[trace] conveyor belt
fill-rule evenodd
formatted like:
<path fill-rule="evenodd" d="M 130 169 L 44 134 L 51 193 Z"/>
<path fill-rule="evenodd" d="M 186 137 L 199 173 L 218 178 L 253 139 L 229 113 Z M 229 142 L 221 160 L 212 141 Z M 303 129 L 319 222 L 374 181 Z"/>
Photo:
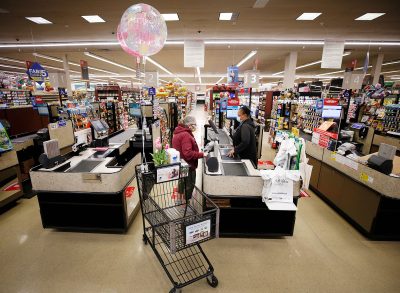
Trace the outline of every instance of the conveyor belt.
<path fill-rule="evenodd" d="M 102 160 L 83 160 L 70 170 L 68 172 L 74 173 L 78 173 L 89 172 L 99 165 L 99 164 L 103 162 Z"/>
<path fill-rule="evenodd" d="M 139 129 L 128 128 L 123 132 L 109 139 L 109 143 L 118 144 L 123 144 L 127 141 L 134 136 L 134 135 L 138 130 Z"/>
<path fill-rule="evenodd" d="M 242 163 L 222 163 L 223 168 L 224 172 L 224 175 L 229 176 L 246 176 L 248 175 L 247 172 L 245 165 L 241 162 Z"/>

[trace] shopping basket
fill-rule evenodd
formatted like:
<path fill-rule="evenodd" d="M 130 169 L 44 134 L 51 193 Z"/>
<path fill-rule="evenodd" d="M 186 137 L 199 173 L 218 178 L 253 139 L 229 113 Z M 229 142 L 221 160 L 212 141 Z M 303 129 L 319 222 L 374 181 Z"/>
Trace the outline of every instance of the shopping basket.
<path fill-rule="evenodd" d="M 186 184 L 186 178 L 188 171 L 188 166 L 181 163 L 157 167 L 152 164 L 148 164 L 146 169 L 141 165 L 136 166 L 136 174 L 138 185 L 144 228 L 143 240 L 145 244 L 149 243 L 174 287 L 170 292 L 180 292 L 183 287 L 201 279 L 206 278 L 210 286 L 214 287 L 218 286 L 218 280 L 214 275 L 214 269 L 201 247 L 200 243 L 219 237 L 219 208 L 201 191 L 195 186 L 190 199 L 180 195 L 178 187 Z"/>

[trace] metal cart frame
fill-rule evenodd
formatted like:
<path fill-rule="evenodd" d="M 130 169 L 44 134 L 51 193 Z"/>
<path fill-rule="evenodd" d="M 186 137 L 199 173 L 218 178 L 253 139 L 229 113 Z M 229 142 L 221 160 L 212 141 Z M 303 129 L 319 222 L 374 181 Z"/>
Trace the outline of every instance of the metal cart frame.
<path fill-rule="evenodd" d="M 143 240 L 146 245 L 148 242 L 174 287 L 169 292 L 180 292 L 183 287 L 205 278 L 211 287 L 217 287 L 218 281 L 214 274 L 214 268 L 201 247 L 200 243 L 219 237 L 219 208 L 201 191 L 196 186 L 190 198 L 186 198 L 178 193 L 178 189 L 186 184 L 185 179 L 189 168 L 180 164 L 176 164 L 158 167 L 149 164 L 150 171 L 145 171 L 142 165 L 136 166 L 136 175 L 138 184 L 144 231 Z M 178 171 L 179 175 L 174 174 L 171 178 L 164 175 L 174 169 Z"/>

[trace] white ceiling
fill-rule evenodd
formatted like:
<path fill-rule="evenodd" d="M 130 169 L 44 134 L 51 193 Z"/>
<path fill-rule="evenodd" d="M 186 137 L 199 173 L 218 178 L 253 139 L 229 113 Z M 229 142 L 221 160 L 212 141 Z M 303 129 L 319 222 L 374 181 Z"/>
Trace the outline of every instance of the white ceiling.
<path fill-rule="evenodd" d="M 176 0 L 170 1 L 146 1 L 163 13 L 178 13 L 180 18 L 179 22 L 168 22 L 168 40 L 180 40 L 194 39 L 213 40 L 321 40 L 335 38 L 346 40 L 400 42 L 400 20 L 398 13 L 400 6 L 399 1 L 380 1 L 378 5 L 369 5 L 364 1 L 327 1 L 309 0 L 305 1 L 285 0 L 270 0 L 264 8 L 258 9 L 252 8 L 256 0 L 228 1 L 224 0 L 182 1 Z M 0 46 L 6 44 L 39 44 L 47 42 L 79 42 L 100 41 L 115 42 L 116 38 L 114 32 L 125 9 L 134 3 L 126 0 L 112 1 L 99 0 L 41 1 L 29 2 L 10 0 L 1 0 L 0 8 L 10 12 L 0 14 Z M 257 55 L 240 67 L 241 72 L 253 68 L 255 59 L 258 59 L 258 68 L 263 75 L 270 75 L 283 70 L 285 58 L 290 51 L 298 51 L 298 66 L 320 60 L 322 53 L 322 45 L 276 45 L 244 44 L 226 45 L 206 45 L 205 58 L 205 67 L 201 69 L 203 83 L 214 83 L 226 73 L 226 67 L 237 63 L 252 50 L 258 50 Z M 90 46 L 11 48 L 0 48 L 0 57 L 8 57 L 20 60 L 36 60 L 45 65 L 61 67 L 63 64 L 32 56 L 33 51 L 61 59 L 66 52 L 71 61 L 78 63 L 82 59 L 88 61 L 90 66 L 127 75 L 135 75 L 130 71 L 86 56 L 82 53 L 87 51 L 135 69 L 135 60 L 115 45 L 103 45 Z M 174 45 L 166 45 L 162 51 L 151 57 L 187 82 L 198 82 L 193 68 L 183 68 L 183 44 Z M 351 51 L 349 56 L 344 57 L 342 69 L 346 67 L 352 60 L 357 59 L 359 66 L 363 65 L 366 53 L 370 51 L 370 60 L 372 65 L 378 53 L 385 53 L 384 62 L 400 60 L 400 46 L 373 45 L 346 45 L 346 50 Z M 298 70 L 298 74 L 309 80 L 307 77 L 336 70 L 321 69 L 319 64 Z M 354 19 L 367 12 L 385 12 L 384 16 L 372 21 L 355 21 Z M 302 12 L 323 12 L 315 21 L 295 21 Z M 80 15 L 99 14 L 106 22 L 97 24 L 88 24 Z M 25 16 L 40 16 L 54 22 L 50 25 L 39 25 L 26 20 Z M 218 21 L 219 12 L 229 12 L 240 13 L 236 21 Z M 158 71 L 162 76 L 167 74 L 147 61 L 146 71 Z M 400 70 L 400 63 L 382 67 L 382 71 Z M 0 64 L 6 64 L 23 67 L 24 65 L 0 60 Z M 263 81 L 276 81 L 280 78 L 267 78 Z M 91 75 L 104 73 L 90 70 Z M 80 68 L 72 66 L 73 71 Z"/>

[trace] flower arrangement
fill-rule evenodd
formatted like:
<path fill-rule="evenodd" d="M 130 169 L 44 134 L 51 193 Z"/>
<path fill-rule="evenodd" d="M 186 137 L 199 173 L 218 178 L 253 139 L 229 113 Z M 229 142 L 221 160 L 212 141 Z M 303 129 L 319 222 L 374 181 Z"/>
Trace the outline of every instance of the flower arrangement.
<path fill-rule="evenodd" d="M 164 147 L 162 144 L 160 138 L 157 138 L 155 142 L 155 152 L 151 154 L 155 166 L 157 166 L 164 165 L 168 163 L 168 158 L 166 150 L 170 147 L 169 146 L 167 143 Z"/>

